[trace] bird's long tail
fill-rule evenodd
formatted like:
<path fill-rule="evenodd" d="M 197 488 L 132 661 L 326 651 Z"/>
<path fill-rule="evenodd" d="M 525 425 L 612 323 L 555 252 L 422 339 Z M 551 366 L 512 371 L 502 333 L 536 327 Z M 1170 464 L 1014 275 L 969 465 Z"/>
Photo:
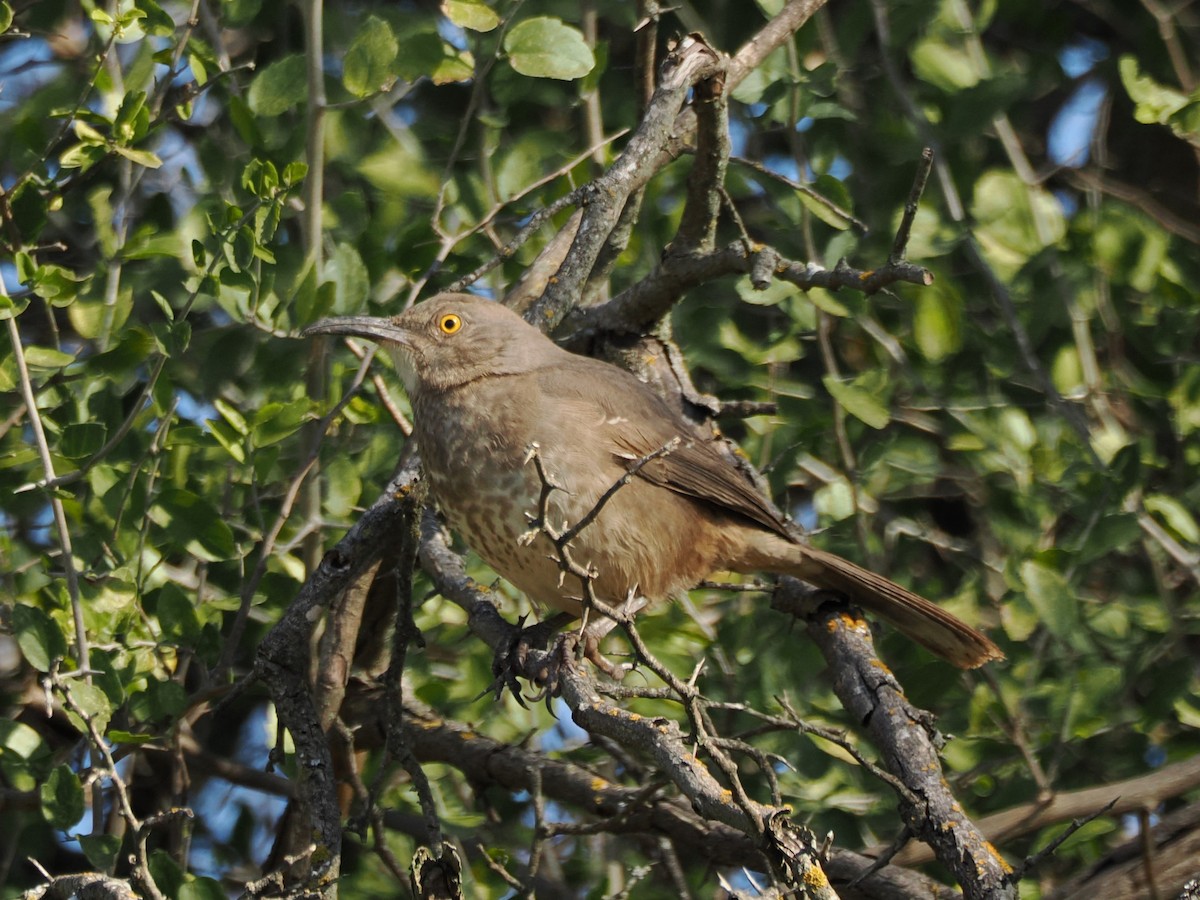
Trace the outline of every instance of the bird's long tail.
<path fill-rule="evenodd" d="M 780 573 L 793 575 L 819 587 L 845 594 L 849 599 L 884 618 L 913 640 L 960 668 L 974 668 L 1005 656 L 999 647 L 983 634 L 938 606 L 907 589 L 834 554 L 806 546 L 797 546 L 793 564 L 775 567 Z"/>

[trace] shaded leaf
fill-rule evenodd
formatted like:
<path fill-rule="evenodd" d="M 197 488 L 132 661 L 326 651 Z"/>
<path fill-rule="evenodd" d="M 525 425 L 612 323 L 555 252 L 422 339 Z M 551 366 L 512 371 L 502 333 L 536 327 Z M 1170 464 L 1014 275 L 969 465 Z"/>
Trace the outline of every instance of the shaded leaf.
<path fill-rule="evenodd" d="M 39 793 L 42 815 L 52 827 L 62 830 L 67 829 L 79 822 L 84 812 L 84 791 L 78 776 L 67 765 L 63 764 L 56 767 L 40 787 Z"/>
<path fill-rule="evenodd" d="M 91 864 L 99 871 L 111 871 L 116 862 L 122 843 L 121 836 L 110 834 L 81 834 L 76 837 L 84 853 Z"/>
<path fill-rule="evenodd" d="M 340 242 L 326 265 L 326 274 L 335 286 L 334 299 L 332 310 L 335 314 L 344 315 L 362 312 L 366 305 L 370 290 L 369 273 L 358 252 L 352 244 Z"/>
<path fill-rule="evenodd" d="M 43 672 L 49 672 L 54 661 L 65 657 L 67 650 L 67 641 L 57 622 L 41 609 L 23 604 L 18 604 L 12 608 L 12 626 L 19 646 L 27 662 L 37 670 Z"/>
<path fill-rule="evenodd" d="M 149 518 L 164 529 L 171 539 L 199 558 L 209 561 L 216 561 L 233 558 L 236 548 L 232 530 L 210 501 L 190 491 L 174 488 L 166 488 L 148 512 Z"/>
<path fill-rule="evenodd" d="M 58 449 L 66 457 L 70 459 L 80 459 L 93 455 L 103 446 L 107 433 L 107 427 L 101 423 L 79 423 L 68 425 L 64 430 Z"/>
<path fill-rule="evenodd" d="M 177 895 L 180 900 L 226 900 L 227 894 L 219 882 L 211 878 L 199 877 L 188 881 L 181 885 Z"/>
<path fill-rule="evenodd" d="M 292 54 L 269 65 L 259 73 L 251 83 L 247 98 L 250 110 L 259 115 L 270 116 L 280 115 L 303 102 L 307 95 L 305 60 L 303 54 Z"/>
<path fill-rule="evenodd" d="M 358 30 L 345 56 L 343 74 L 343 82 L 350 93 L 358 97 L 365 97 L 388 88 L 395 77 L 393 69 L 399 48 L 399 44 L 389 22 L 377 16 L 370 14 Z"/>

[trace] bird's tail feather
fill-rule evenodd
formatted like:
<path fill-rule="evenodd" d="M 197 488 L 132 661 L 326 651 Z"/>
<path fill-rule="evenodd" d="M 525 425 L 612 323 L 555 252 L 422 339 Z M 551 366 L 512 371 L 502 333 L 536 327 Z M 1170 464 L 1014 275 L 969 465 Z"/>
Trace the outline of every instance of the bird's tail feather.
<path fill-rule="evenodd" d="M 796 563 L 785 571 L 817 586 L 845 594 L 849 599 L 884 618 L 913 640 L 960 668 L 974 668 L 1005 656 L 999 647 L 983 634 L 928 600 L 893 582 L 834 554 L 809 547 L 798 547 Z"/>

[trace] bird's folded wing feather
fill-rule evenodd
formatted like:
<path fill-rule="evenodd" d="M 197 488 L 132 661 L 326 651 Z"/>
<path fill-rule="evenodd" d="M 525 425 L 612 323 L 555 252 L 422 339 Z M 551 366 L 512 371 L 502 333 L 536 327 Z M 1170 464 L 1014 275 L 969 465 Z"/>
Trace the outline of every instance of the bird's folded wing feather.
<path fill-rule="evenodd" d="M 596 435 L 625 469 L 665 447 L 673 438 L 680 438 L 680 444 L 670 452 L 643 465 L 637 475 L 651 483 L 713 505 L 730 514 L 743 517 L 790 539 L 784 519 L 751 481 L 707 441 L 697 436 L 675 411 L 649 387 L 623 369 L 584 357 L 573 357 L 574 375 L 590 368 L 589 378 L 558 377 L 553 370 L 545 372 L 539 387 L 554 404 L 595 407 L 596 415 L 584 418 L 608 424 Z"/>
<path fill-rule="evenodd" d="M 713 447 L 699 438 L 681 435 L 682 443 L 665 455 L 649 461 L 639 470 L 638 475 L 648 481 L 681 494 L 712 504 L 724 511 L 747 518 L 764 527 L 785 537 L 789 537 L 782 517 L 754 485 Z M 616 438 L 617 453 L 629 463 L 649 455 L 665 445 L 666 441 L 657 443 L 631 430 Z"/>

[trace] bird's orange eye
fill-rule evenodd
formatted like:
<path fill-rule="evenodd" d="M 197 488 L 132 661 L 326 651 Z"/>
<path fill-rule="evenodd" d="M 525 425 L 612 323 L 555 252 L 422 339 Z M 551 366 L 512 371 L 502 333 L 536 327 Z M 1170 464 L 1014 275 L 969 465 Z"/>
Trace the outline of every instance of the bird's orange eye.
<path fill-rule="evenodd" d="M 442 315 L 438 320 L 438 327 L 443 334 L 450 335 L 454 334 L 462 328 L 463 322 L 460 316 L 451 313 Z"/>

